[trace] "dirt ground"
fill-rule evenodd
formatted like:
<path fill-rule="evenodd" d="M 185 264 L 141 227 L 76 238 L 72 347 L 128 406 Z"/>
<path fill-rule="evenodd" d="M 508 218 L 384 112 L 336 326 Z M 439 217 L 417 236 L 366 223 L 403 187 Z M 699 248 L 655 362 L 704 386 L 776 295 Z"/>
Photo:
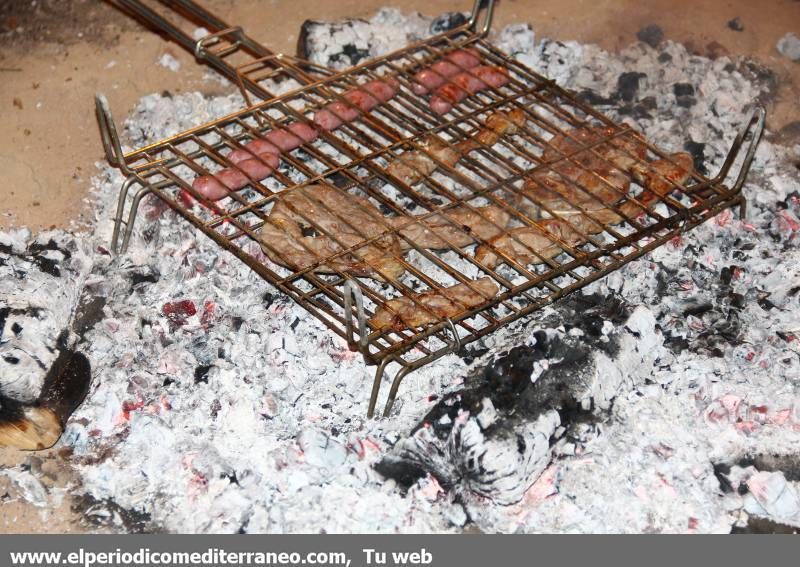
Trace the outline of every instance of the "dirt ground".
<path fill-rule="evenodd" d="M 91 213 L 87 199 L 96 161 L 104 159 L 94 115 L 93 94 L 104 92 L 118 121 L 124 118 L 142 95 L 168 90 L 174 93 L 197 90 L 209 94 L 220 93 L 220 84 L 202 79 L 206 69 L 195 62 L 194 57 L 139 26 L 108 3 L 97 0 L 40 0 L 36 3 L 13 0 L 0 0 L 0 171 L 2 175 L 0 229 L 25 225 L 35 231 L 49 227 L 84 227 Z M 800 64 L 781 56 L 774 48 L 779 38 L 791 31 L 800 32 L 800 0 L 705 0 L 649 0 L 501 0 L 497 8 L 493 29 L 512 23 L 528 21 L 539 36 L 593 43 L 614 51 L 636 40 L 637 31 L 650 24 L 660 25 L 666 38 L 684 43 L 698 53 L 751 57 L 774 71 L 780 85 L 769 112 L 769 126 L 775 132 L 800 119 Z M 243 24 L 249 34 L 276 51 L 294 53 L 299 28 L 305 19 L 334 20 L 346 17 L 368 17 L 384 4 L 434 15 L 447 11 L 470 9 L 471 0 L 339 0 L 333 3 L 310 0 L 203 0 L 203 4 L 231 24 Z M 53 511 L 19 503 L 18 490 L 0 475 L 0 532 L 66 532 L 98 529 L 78 522 L 68 497 Z M 0 448 L 0 468 L 16 466 L 33 467 L 54 495 L 72 479 L 56 452 L 32 455 Z M 177 72 L 156 63 L 167 52 L 182 64 Z"/>

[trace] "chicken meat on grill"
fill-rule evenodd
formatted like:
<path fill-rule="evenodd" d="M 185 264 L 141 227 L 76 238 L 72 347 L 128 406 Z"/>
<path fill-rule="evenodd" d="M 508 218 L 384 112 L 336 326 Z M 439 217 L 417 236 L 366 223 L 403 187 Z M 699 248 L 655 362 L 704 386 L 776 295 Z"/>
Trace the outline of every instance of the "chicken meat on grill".
<path fill-rule="evenodd" d="M 379 306 L 373 317 L 369 319 L 369 325 L 375 330 L 401 330 L 407 328 L 416 328 L 441 321 L 450 317 L 455 317 L 490 300 L 498 294 L 499 288 L 490 277 L 485 277 L 466 283 L 462 283 L 445 288 L 440 291 L 432 290 L 392 299 Z"/>
<path fill-rule="evenodd" d="M 390 281 L 400 277 L 405 271 L 399 242 L 395 235 L 387 232 L 392 228 L 381 212 L 366 199 L 326 185 L 311 185 L 290 190 L 276 198 L 275 203 L 260 232 L 260 241 L 265 254 L 276 263 L 296 271 L 312 267 L 315 273 L 334 273 L 338 272 Z M 364 245 L 364 241 L 379 236 L 374 242 Z"/>
<path fill-rule="evenodd" d="M 527 226 L 513 229 L 491 239 L 476 249 L 475 259 L 489 270 L 508 260 L 524 265 L 539 264 L 586 242 L 589 236 L 603 232 L 606 226 L 618 224 L 643 214 L 689 179 L 693 170 L 692 158 L 688 153 L 680 152 L 671 155 L 668 159 L 661 159 L 646 163 L 638 163 L 631 167 L 631 174 L 644 189 L 638 196 L 604 201 L 600 198 L 580 203 L 580 208 L 566 199 L 552 201 L 548 212 L 558 218 L 546 218 L 538 221 L 536 226 Z"/>
<path fill-rule="evenodd" d="M 498 206 L 492 205 L 477 207 L 463 205 L 437 213 L 415 222 L 413 217 L 395 217 L 390 221 L 400 229 L 399 233 L 403 238 L 401 242 L 402 249 L 410 249 L 410 241 L 423 248 L 434 249 L 446 249 L 451 247 L 462 248 L 491 238 L 505 231 L 511 218 L 511 214 Z"/>

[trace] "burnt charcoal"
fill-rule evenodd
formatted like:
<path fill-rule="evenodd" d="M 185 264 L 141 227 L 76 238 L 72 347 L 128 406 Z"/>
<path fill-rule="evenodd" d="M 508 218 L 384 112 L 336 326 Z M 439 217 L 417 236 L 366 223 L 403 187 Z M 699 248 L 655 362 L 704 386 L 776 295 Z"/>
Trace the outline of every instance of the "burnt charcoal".
<path fill-rule="evenodd" d="M 788 481 L 795 482 L 800 482 L 800 454 L 796 455 L 760 454 L 753 456 L 750 460 L 752 465 L 760 471 L 775 472 L 782 472 L 784 476 Z"/>
<path fill-rule="evenodd" d="M 673 85 L 673 91 L 676 97 L 676 101 L 678 105 L 685 108 L 689 108 L 697 103 L 695 96 L 694 98 L 695 90 L 692 84 L 686 83 L 677 83 Z"/>
<path fill-rule="evenodd" d="M 737 309 L 743 309 L 746 305 L 746 301 L 745 296 L 739 293 L 734 292 L 729 294 L 728 298 L 731 306 Z"/>
<path fill-rule="evenodd" d="M 713 309 L 713 305 L 709 302 L 703 302 L 698 298 L 693 298 L 686 301 L 686 305 L 683 310 L 683 316 L 699 316 Z"/>
<path fill-rule="evenodd" d="M 618 113 L 623 116 L 630 116 L 637 119 L 652 118 L 652 115 L 648 112 L 646 108 L 638 104 L 634 105 L 628 105 L 618 108 Z"/>
<path fill-rule="evenodd" d="M 647 74 L 636 72 L 625 72 L 618 77 L 617 86 L 617 92 L 622 101 L 630 102 L 634 100 L 638 91 L 640 79 L 645 78 Z"/>
<path fill-rule="evenodd" d="M 741 20 L 738 16 L 727 22 L 727 27 L 734 31 L 741 32 L 745 29 Z"/>
<path fill-rule="evenodd" d="M 40 254 L 47 251 L 57 251 L 63 254 L 65 258 L 69 259 L 72 255 L 70 251 L 64 247 L 60 247 L 52 238 L 47 243 L 43 244 L 39 243 L 34 243 L 29 246 L 28 252 L 32 254 Z"/>
<path fill-rule="evenodd" d="M 296 54 L 299 59 L 309 59 L 310 51 L 308 43 L 308 38 L 311 28 L 321 23 L 313 20 L 305 20 L 301 26 L 296 47 Z"/>
<path fill-rule="evenodd" d="M 470 365 L 478 358 L 486 354 L 489 350 L 488 348 L 469 345 L 465 345 L 459 350 L 458 355 L 463 359 L 466 364 Z"/>
<path fill-rule="evenodd" d="M 462 12 L 448 12 L 437 17 L 431 22 L 429 30 L 433 34 L 439 34 L 461 26 L 467 23 L 467 18 Z"/>
<path fill-rule="evenodd" d="M 37 266 L 39 270 L 55 277 L 60 277 L 61 273 L 57 261 L 39 255 L 31 256 L 31 261 Z"/>
<path fill-rule="evenodd" d="M 401 486 L 408 489 L 420 479 L 426 477 L 427 471 L 419 464 L 407 461 L 384 459 L 374 465 L 374 470 L 386 478 L 392 478 Z"/>
<path fill-rule="evenodd" d="M 298 325 L 300 321 L 300 319 L 299 318 L 295 318 L 293 322 L 290 325 L 291 330 L 293 330 L 294 331 Z"/>
<path fill-rule="evenodd" d="M 694 168 L 698 171 L 704 174 L 708 173 L 705 163 L 705 150 L 706 144 L 689 140 L 684 145 L 684 149 L 692 155 Z"/>
<path fill-rule="evenodd" d="M 776 203 L 777 207 L 782 210 L 786 210 L 790 208 L 795 203 L 800 201 L 800 192 L 794 191 L 789 193 L 785 199 Z"/>
<path fill-rule="evenodd" d="M 735 535 L 750 534 L 796 534 L 800 533 L 800 529 L 789 525 L 776 522 L 768 519 L 755 516 L 749 516 L 747 524 L 743 527 L 737 526 L 733 526 L 730 533 Z"/>
<path fill-rule="evenodd" d="M 664 40 L 664 33 L 661 27 L 655 24 L 651 24 L 641 29 L 637 33 L 637 39 L 649 45 L 650 47 L 655 48 Z"/>
<path fill-rule="evenodd" d="M 718 463 L 713 465 L 714 474 L 718 479 L 722 493 L 733 493 L 733 485 L 728 477 L 731 471 L 731 466 L 724 463 Z"/>
<path fill-rule="evenodd" d="M 608 106 L 615 105 L 618 101 L 618 95 L 615 93 L 608 97 L 604 97 L 595 91 L 589 89 L 585 89 L 578 94 L 579 100 L 588 104 L 596 106 Z"/>
<path fill-rule="evenodd" d="M 239 316 L 233 316 L 231 319 L 231 325 L 234 331 L 239 331 L 244 322 L 243 318 Z"/>
<path fill-rule="evenodd" d="M 140 284 L 156 283 L 159 279 L 159 273 L 148 265 L 141 271 L 135 271 L 130 273 L 131 286 L 135 287 Z"/>
<path fill-rule="evenodd" d="M 93 328 L 104 316 L 103 309 L 106 304 L 106 297 L 94 297 L 90 298 L 82 297 L 74 317 L 72 324 L 72 328 L 75 333 L 82 338 L 86 332 Z"/>
<path fill-rule="evenodd" d="M 658 106 L 656 97 L 652 96 L 649 96 L 642 99 L 639 104 L 643 109 L 650 110 L 656 110 Z"/>
<path fill-rule="evenodd" d="M 673 58 L 671 54 L 667 52 L 663 52 L 659 54 L 658 59 L 659 62 L 664 64 L 672 62 Z"/>
<path fill-rule="evenodd" d="M 588 329 L 598 327 L 597 321 L 613 319 L 624 323 L 630 312 L 624 303 L 614 298 L 596 294 L 566 298 L 561 304 L 563 308 L 546 325 L 579 328 L 585 331 L 580 336 L 540 330 L 528 335 L 528 341 L 497 356 L 482 369 L 473 372 L 463 389 L 444 396 L 426 415 L 407 437 L 399 441 L 374 469 L 409 486 L 424 474 L 433 475 L 443 487 L 465 497 L 491 498 L 496 503 L 509 504 L 519 501 L 525 491 L 549 463 L 550 451 L 557 439 L 565 435 L 569 438 L 585 436 L 582 429 L 603 419 L 614 401 L 605 399 L 602 410 L 596 407 L 592 398 L 585 398 L 589 382 L 598 370 L 595 364 L 597 353 L 601 351 L 612 357 L 619 352 L 619 340 L 616 334 L 605 334 L 600 340 L 589 334 Z"/>
<path fill-rule="evenodd" d="M 72 511 L 91 524 L 98 527 L 111 528 L 131 534 L 154 533 L 159 533 L 159 528 L 153 525 L 151 514 L 121 507 L 113 500 L 109 498 L 98 500 L 88 493 L 74 500 L 71 506 Z M 121 520 L 122 526 L 116 525 L 117 520 Z"/>
<path fill-rule="evenodd" d="M 353 44 L 346 44 L 342 46 L 342 56 L 348 58 L 350 65 L 354 66 L 363 60 L 369 57 L 370 53 L 368 49 L 359 49 Z"/>
<path fill-rule="evenodd" d="M 69 350 L 62 350 L 46 374 L 41 393 L 36 403 L 41 406 L 49 408 L 57 415 L 63 424 L 77 407 L 81 404 L 88 393 L 91 383 L 91 366 L 89 360 L 83 353 Z"/>
<path fill-rule="evenodd" d="M 200 365 L 195 368 L 194 375 L 194 383 L 196 384 L 203 383 L 208 384 L 208 373 L 212 367 L 211 365 Z"/>
<path fill-rule="evenodd" d="M 262 297 L 264 303 L 262 307 L 265 309 L 269 308 L 273 303 L 276 299 L 276 295 L 272 293 L 268 292 L 265 292 Z"/>
<path fill-rule="evenodd" d="M 757 300 L 757 304 L 765 311 L 769 311 L 775 307 L 774 303 L 768 299 L 769 293 L 759 293 L 759 296 Z"/>

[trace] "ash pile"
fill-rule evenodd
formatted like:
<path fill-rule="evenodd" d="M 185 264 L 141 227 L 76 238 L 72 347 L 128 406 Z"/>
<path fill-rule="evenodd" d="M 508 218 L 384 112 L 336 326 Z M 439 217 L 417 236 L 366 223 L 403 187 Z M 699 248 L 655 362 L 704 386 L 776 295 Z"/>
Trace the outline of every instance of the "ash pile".
<path fill-rule="evenodd" d="M 800 317 L 800 173 L 795 165 L 800 148 L 774 145 L 766 138 L 760 145 L 744 191 L 750 204 L 746 221 L 728 211 L 578 293 L 408 376 L 390 419 L 365 419 L 372 369 L 320 323 L 154 199 L 144 204 L 128 253 L 116 258 L 108 251 L 113 202 L 122 179 L 116 171 L 98 163 L 95 231 L 87 234 L 9 232 L 0 235 L 0 280 L 3 287 L 0 368 L 3 393 L 22 399 L 34 399 L 46 370 L 60 351 L 84 354 L 91 365 L 92 389 L 67 426 L 59 445 L 81 481 L 73 491 L 94 503 L 85 519 L 123 531 L 136 529 L 193 532 L 456 532 L 471 527 L 490 532 L 730 532 L 766 524 L 789 529 L 799 525 L 800 400 L 798 396 Z M 770 96 L 772 76 L 752 63 L 696 56 L 670 41 L 636 44 L 615 55 L 590 45 L 538 39 L 528 26 L 516 24 L 494 35 L 496 45 L 669 151 L 690 150 L 700 171 L 716 173 L 752 101 Z M 306 24 L 301 36 L 307 57 L 318 63 L 340 69 L 461 22 L 460 13 L 433 19 L 384 9 L 369 21 Z M 241 108 L 239 95 L 211 98 L 189 94 L 145 96 L 124 126 L 129 145 L 139 147 Z M 17 482 L 37 482 L 16 471 Z"/>

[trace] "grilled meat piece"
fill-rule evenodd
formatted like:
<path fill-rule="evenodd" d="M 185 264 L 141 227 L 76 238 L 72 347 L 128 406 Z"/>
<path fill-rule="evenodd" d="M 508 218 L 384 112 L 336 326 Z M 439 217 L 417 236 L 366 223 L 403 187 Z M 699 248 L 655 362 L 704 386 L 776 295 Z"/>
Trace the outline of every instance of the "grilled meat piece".
<path fill-rule="evenodd" d="M 299 270 L 314 266 L 315 273 L 334 273 L 338 271 L 353 275 L 392 281 L 404 273 L 400 245 L 395 235 L 387 234 L 368 244 L 362 245 L 365 240 L 384 234 L 390 229 L 387 220 L 367 199 L 347 193 L 327 185 L 312 185 L 290 190 L 277 197 L 274 205 L 260 232 L 260 238 L 265 254 L 275 262 L 293 270 Z M 359 245 L 357 249 L 342 254 L 345 250 Z"/>
<path fill-rule="evenodd" d="M 485 244 L 478 246 L 475 252 L 475 259 L 489 270 L 506 261 L 502 255 L 510 257 L 512 261 L 522 265 L 539 264 L 564 252 L 567 247 L 573 247 L 581 242 L 582 238 L 580 233 L 572 229 L 566 222 L 556 219 L 549 219 L 539 222 L 539 227 L 527 226 L 510 230 L 490 240 Z"/>
<path fill-rule="evenodd" d="M 435 171 L 439 165 L 437 160 L 448 167 L 453 167 L 467 154 L 482 147 L 490 147 L 496 144 L 503 136 L 512 135 L 525 124 L 526 118 L 525 112 L 521 109 L 514 109 L 508 112 L 500 111 L 493 113 L 486 118 L 485 126 L 481 129 L 470 139 L 451 145 L 434 135 L 428 137 L 422 142 L 423 151 L 408 151 L 401 154 L 387 168 L 389 173 L 409 185 L 416 183 L 427 177 Z"/>
<path fill-rule="evenodd" d="M 490 240 L 476 249 L 474 258 L 488 269 L 492 269 L 505 261 L 501 254 L 523 265 L 538 264 L 567 250 L 557 240 L 563 241 L 567 246 L 574 247 L 586 241 L 586 236 L 603 232 L 606 226 L 620 223 L 652 208 L 659 200 L 672 192 L 676 185 L 684 183 L 691 176 L 693 169 L 691 154 L 680 152 L 671 155 L 669 159 L 656 160 L 647 164 L 637 164 L 632 169 L 633 176 L 645 190 L 633 200 L 629 198 L 604 203 L 597 199 L 580 210 L 564 199 L 559 202 L 559 207 L 550 210 L 559 217 L 540 220 L 537 227 L 529 226 L 513 229 Z"/>
<path fill-rule="evenodd" d="M 462 283 L 440 290 L 431 290 L 409 296 L 391 299 L 377 309 L 374 316 L 369 319 L 369 326 L 378 331 L 390 329 L 398 331 L 407 328 L 416 328 L 437 322 L 450 317 L 455 317 L 470 309 L 479 306 L 497 295 L 499 288 L 490 277 L 486 277 L 467 283 Z"/>
<path fill-rule="evenodd" d="M 412 222 L 413 217 L 399 217 L 391 219 L 392 224 L 400 228 L 399 232 L 404 238 L 424 248 L 433 249 L 446 249 L 452 246 L 462 248 L 483 240 L 487 240 L 503 232 L 507 227 L 511 217 L 508 212 L 498 206 L 491 205 L 482 207 L 461 206 L 435 214 L 423 220 Z M 401 238 L 401 247 L 407 250 L 411 246 Z"/>

